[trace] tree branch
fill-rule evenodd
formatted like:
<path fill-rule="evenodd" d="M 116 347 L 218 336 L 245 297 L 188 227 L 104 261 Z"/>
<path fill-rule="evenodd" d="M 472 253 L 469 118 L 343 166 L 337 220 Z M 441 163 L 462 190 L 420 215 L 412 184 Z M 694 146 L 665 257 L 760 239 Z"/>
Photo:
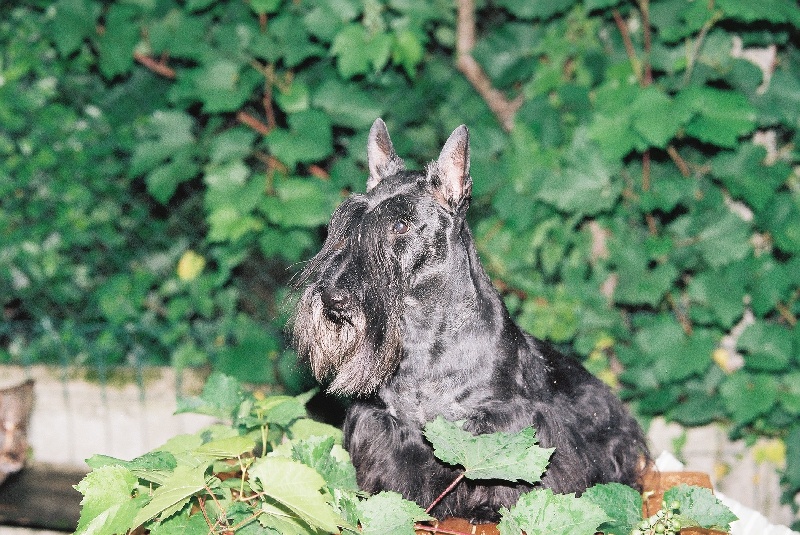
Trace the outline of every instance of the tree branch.
<path fill-rule="evenodd" d="M 471 56 L 471 52 L 475 45 L 475 9 L 473 0 L 457 0 L 456 55 L 456 67 L 472 85 L 486 103 L 506 131 L 512 131 L 516 113 L 524 101 L 524 96 L 521 94 L 511 101 L 500 91 L 494 88 L 490 79 L 477 61 Z"/>
<path fill-rule="evenodd" d="M 164 60 L 157 61 L 151 57 L 141 53 L 135 52 L 134 55 L 134 59 L 141 64 L 153 72 L 170 79 L 176 79 L 176 74 L 175 70 L 168 66 Z"/>

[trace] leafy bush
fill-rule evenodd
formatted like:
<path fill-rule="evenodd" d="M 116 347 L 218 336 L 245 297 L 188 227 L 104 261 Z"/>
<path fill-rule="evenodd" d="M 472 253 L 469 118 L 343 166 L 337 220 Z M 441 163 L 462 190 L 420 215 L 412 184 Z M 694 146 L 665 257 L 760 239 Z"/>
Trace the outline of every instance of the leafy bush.
<path fill-rule="evenodd" d="M 345 193 L 363 188 L 366 131 L 376 116 L 385 117 L 399 153 L 420 163 L 433 159 L 442 137 L 463 121 L 472 129 L 472 168 L 475 179 L 473 221 L 479 252 L 523 327 L 580 355 L 646 418 L 662 414 L 687 426 L 726 421 L 734 438 L 776 437 L 786 443 L 786 499 L 800 491 L 800 326 L 800 178 L 796 145 L 800 110 L 798 34 L 800 10 L 794 1 L 595 0 L 459 2 L 380 0 L 165 0 L 119 1 L 60 0 L 20 4 L 0 25 L 0 118 L 2 185 L 0 281 L 4 298 L 3 359 L 10 362 L 171 363 L 177 366 L 208 364 L 244 379 L 283 384 L 295 393 L 307 386 L 281 336 L 287 267 L 309 257 L 318 246 L 329 214 Z"/>
<path fill-rule="evenodd" d="M 214 415 L 233 424 L 213 426 L 192 435 L 177 435 L 161 447 L 129 462 L 97 455 L 87 461 L 93 469 L 76 487 L 84 496 L 76 535 L 116 535 L 142 527 L 154 535 L 170 533 L 317 534 L 331 533 L 375 535 L 380 534 L 413 535 L 415 530 L 435 532 L 426 522 L 433 519 L 421 507 L 390 491 L 368 496 L 359 492 L 353 467 L 341 443 L 340 430 L 308 419 L 303 405 L 310 395 L 265 397 L 248 394 L 234 378 L 220 374 L 212 375 L 200 397 L 184 400 L 181 409 Z M 614 483 L 594 486 L 578 498 L 540 489 L 522 495 L 515 507 L 500 510 L 503 517 L 498 527 L 503 534 L 594 535 L 598 530 L 614 535 L 677 533 L 682 526 L 699 526 L 727 531 L 735 516 L 712 496 L 711 490 L 683 485 L 666 491 L 663 498 L 671 504 L 648 519 L 641 520 L 642 497 L 630 487 Z M 499 433 L 474 436 L 440 417 L 424 429 L 438 456 L 447 463 L 464 467 L 460 478 L 521 480 L 534 483 L 540 480 L 552 451 L 538 447 L 531 427 L 516 434 Z"/>

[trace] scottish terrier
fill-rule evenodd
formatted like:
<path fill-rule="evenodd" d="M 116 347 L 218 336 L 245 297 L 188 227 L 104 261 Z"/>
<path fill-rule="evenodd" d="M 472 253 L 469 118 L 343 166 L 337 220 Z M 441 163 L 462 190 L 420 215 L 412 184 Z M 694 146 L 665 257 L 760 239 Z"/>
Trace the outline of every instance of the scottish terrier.
<path fill-rule="evenodd" d="M 481 265 L 465 216 L 471 197 L 469 133 L 465 126 L 458 127 L 445 143 L 437 160 L 421 171 L 409 171 L 395 151 L 383 120 L 377 119 L 369 132 L 367 194 L 352 194 L 334 212 L 323 247 L 293 282 L 300 295 L 291 325 L 297 352 L 308 361 L 314 374 L 332 393 L 355 397 L 344 422 L 344 445 L 351 455 L 361 489 L 372 492 L 390 489 L 426 507 L 459 475 L 456 469 L 437 460 L 421 429 L 438 415 L 452 421 L 464 421 L 464 428 L 474 434 L 517 431 L 533 425 L 542 447 L 556 447 L 540 485 L 559 493 L 580 493 L 596 483 L 619 482 L 636 487 L 649 456 L 642 430 L 607 386 L 575 361 L 518 328 Z M 454 516 L 481 522 L 497 521 L 499 508 L 512 506 L 530 486 L 492 481 L 459 483 L 431 512 L 439 518 Z"/>

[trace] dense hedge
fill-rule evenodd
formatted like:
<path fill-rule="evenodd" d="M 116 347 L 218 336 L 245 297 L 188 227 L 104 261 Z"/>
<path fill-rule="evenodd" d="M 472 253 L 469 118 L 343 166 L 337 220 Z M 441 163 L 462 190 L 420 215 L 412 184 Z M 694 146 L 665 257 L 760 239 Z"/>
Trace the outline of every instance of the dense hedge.
<path fill-rule="evenodd" d="M 794 1 L 589 0 L 460 2 L 417 0 L 116 0 L 19 3 L 0 23 L 0 281 L 5 320 L 0 330 L 0 359 L 7 362 L 77 362 L 101 366 L 169 362 L 178 367 L 209 364 L 237 377 L 299 389 L 306 383 L 282 337 L 286 279 L 318 248 L 330 212 L 348 191 L 363 189 L 366 132 L 377 115 L 386 119 L 400 155 L 421 164 L 435 157 L 442 140 L 460 122 L 471 127 L 475 236 L 484 261 L 523 327 L 580 355 L 646 417 L 662 414 L 686 425 L 726 421 L 734 437 L 772 437 L 785 446 L 787 498 L 800 490 L 800 180 L 796 145 L 800 111 L 800 9 Z"/>

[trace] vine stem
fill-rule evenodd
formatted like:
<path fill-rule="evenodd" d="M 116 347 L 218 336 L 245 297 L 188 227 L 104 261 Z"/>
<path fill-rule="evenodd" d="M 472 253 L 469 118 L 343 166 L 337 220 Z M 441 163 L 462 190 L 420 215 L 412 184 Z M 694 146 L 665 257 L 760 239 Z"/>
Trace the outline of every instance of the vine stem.
<path fill-rule="evenodd" d="M 458 475 L 448 487 L 432 502 L 424 512 L 429 513 L 446 495 L 450 493 L 455 486 L 465 477 L 465 473 L 463 472 Z"/>
<path fill-rule="evenodd" d="M 415 531 L 424 531 L 434 533 L 439 533 L 447 535 L 471 535 L 473 534 L 453 530 L 438 528 L 439 527 L 428 526 L 421 524 L 415 524 L 414 527 Z"/>
<path fill-rule="evenodd" d="M 476 29 L 474 0 L 457 0 L 456 49 L 456 67 L 465 77 L 484 100 L 505 131 L 510 132 L 513 128 L 515 114 L 524 102 L 524 95 L 521 94 L 511 101 L 500 91 L 493 87 L 490 78 L 471 54 L 476 42 Z"/>

